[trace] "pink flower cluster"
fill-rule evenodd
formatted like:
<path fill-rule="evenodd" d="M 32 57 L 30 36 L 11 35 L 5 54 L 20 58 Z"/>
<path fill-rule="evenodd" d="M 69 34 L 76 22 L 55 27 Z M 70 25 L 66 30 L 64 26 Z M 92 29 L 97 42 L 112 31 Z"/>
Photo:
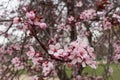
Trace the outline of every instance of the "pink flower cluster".
<path fill-rule="evenodd" d="M 15 68 L 17 68 L 19 70 L 24 68 L 24 66 L 22 62 L 21 63 L 20 58 L 16 57 L 11 60 L 13 61 L 11 61 Z"/>
<path fill-rule="evenodd" d="M 69 24 L 70 23 L 75 20 L 73 16 L 72 16 L 68 17 Z"/>
<path fill-rule="evenodd" d="M 85 66 L 88 65 L 95 69 L 96 68 L 96 64 L 94 60 L 95 58 L 94 54 L 93 56 L 93 50 L 94 52 L 93 48 L 84 43 L 81 39 L 77 39 L 76 41 L 70 43 L 70 45 L 66 48 L 62 48 L 59 43 L 57 43 L 54 45 L 49 45 L 49 49 L 50 48 L 48 52 L 49 52 L 49 54 L 53 55 L 55 58 L 67 60 L 71 60 L 71 64 L 75 65 L 75 64 L 79 63 L 82 64 L 83 67 L 87 67 Z"/>
<path fill-rule="evenodd" d="M 56 75 L 56 74 L 53 63 L 49 61 L 45 61 L 42 65 L 43 69 L 42 74 L 45 76 L 52 74 L 52 75 Z"/>
<path fill-rule="evenodd" d="M 45 61 L 45 60 L 43 60 L 43 58 L 40 53 L 36 53 L 32 46 L 29 47 L 30 48 L 30 51 L 29 51 L 26 53 L 29 59 L 31 59 L 32 60 L 33 65 L 40 65 L 40 63 L 42 63 L 42 68 L 43 70 L 42 71 L 43 76 L 47 76 L 47 75 L 53 74 L 54 75 L 55 74 L 55 69 L 54 69 L 53 63 L 49 61 Z M 37 80 L 37 79 L 35 79 L 35 80 Z M 36 78 L 36 77 L 35 78 Z M 33 79 L 34 80 L 34 79 Z"/>
<path fill-rule="evenodd" d="M 65 57 L 69 55 L 68 54 L 62 47 L 61 49 L 60 43 L 56 43 L 55 45 L 49 45 L 49 52 L 48 50 L 49 54 L 50 54 L 54 56 L 56 58 L 62 59 L 61 58 L 65 59 Z"/>
<path fill-rule="evenodd" d="M 70 63 L 74 64 L 81 63 L 83 67 L 87 67 L 85 66 L 88 65 L 93 68 L 96 69 L 96 62 L 94 61 L 95 57 L 93 53 L 94 49 L 93 48 L 89 46 L 80 39 L 75 40 L 77 41 L 71 42 L 70 46 L 69 50 L 70 48 L 70 54 L 69 59 L 70 59 L 73 61 Z"/>
<path fill-rule="evenodd" d="M 31 11 L 26 13 L 26 18 L 29 20 L 27 22 L 32 25 L 38 26 L 42 29 L 46 29 L 47 26 L 46 23 L 45 23 L 41 21 L 42 19 L 37 18 L 36 13 L 35 11 Z"/>
<path fill-rule="evenodd" d="M 70 25 L 60 24 L 59 26 L 58 24 L 57 31 L 60 32 L 61 30 L 65 30 L 63 31 L 69 32 L 71 30 Z M 70 19 L 70 23 L 74 20 Z"/>
<path fill-rule="evenodd" d="M 29 19 L 34 20 L 36 16 L 35 11 L 31 11 L 26 13 L 26 17 Z"/>
<path fill-rule="evenodd" d="M 42 17 L 38 17 L 36 16 L 36 12 L 33 10 L 32 11 L 26 12 L 26 14 L 25 17 L 26 19 L 23 21 L 22 18 L 18 17 L 13 18 L 13 22 L 14 24 L 22 23 L 23 22 L 25 26 L 23 26 L 25 28 L 25 26 L 29 26 L 32 25 L 32 26 L 38 26 L 39 28 L 41 28 L 41 29 L 46 29 L 47 26 L 46 24 L 47 24 L 42 21 Z M 22 26 L 22 25 L 21 26 Z"/>
<path fill-rule="evenodd" d="M 29 47 L 30 50 L 26 53 L 29 59 L 31 59 L 33 63 L 33 65 L 38 65 L 40 61 L 44 60 L 43 59 L 43 57 L 39 56 L 42 54 L 40 53 L 36 53 L 32 46 Z"/>
<path fill-rule="evenodd" d="M 105 18 L 103 21 L 103 29 L 106 30 L 111 29 L 112 25 L 110 21 L 109 22 L 108 18 Z"/>
<path fill-rule="evenodd" d="M 97 15 L 96 11 L 94 9 L 90 9 L 88 10 L 84 10 L 80 15 L 80 19 L 85 20 L 83 21 L 88 21 L 96 17 Z"/>
<path fill-rule="evenodd" d="M 14 17 L 13 19 L 13 23 L 16 24 L 20 23 L 22 20 L 22 19 L 18 17 Z"/>

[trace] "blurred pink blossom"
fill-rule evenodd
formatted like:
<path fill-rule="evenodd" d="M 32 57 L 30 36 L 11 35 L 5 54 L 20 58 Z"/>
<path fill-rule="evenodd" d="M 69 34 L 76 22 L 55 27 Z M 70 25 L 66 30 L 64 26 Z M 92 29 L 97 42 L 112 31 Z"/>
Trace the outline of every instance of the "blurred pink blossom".
<path fill-rule="evenodd" d="M 14 57 L 16 58 L 13 58 L 11 62 L 12 62 L 12 63 L 15 67 L 15 68 L 19 69 L 23 69 L 24 67 L 23 63 L 22 63 L 18 57 Z"/>
<path fill-rule="evenodd" d="M 55 76 L 55 73 L 54 66 L 52 62 L 46 62 L 48 61 L 45 62 L 42 64 L 43 70 L 42 72 L 44 76 L 46 76 L 50 74 L 54 74 Z"/>
<path fill-rule="evenodd" d="M 17 17 L 14 17 L 13 19 L 13 23 L 17 24 L 17 23 L 21 22 L 21 18 Z"/>
<path fill-rule="evenodd" d="M 36 16 L 34 11 L 29 11 L 31 12 L 27 12 L 26 15 L 27 18 L 32 20 L 35 19 Z"/>
<path fill-rule="evenodd" d="M 40 28 L 42 29 L 46 29 L 47 26 L 46 23 L 42 23 L 44 22 L 40 23 Z"/>
<path fill-rule="evenodd" d="M 111 22 L 108 21 L 108 18 L 105 18 L 103 21 L 103 26 L 104 30 L 106 30 L 111 29 L 112 25 Z"/>
<path fill-rule="evenodd" d="M 94 16 L 95 18 L 97 14 L 95 10 L 94 9 L 90 9 L 88 10 L 84 10 L 80 15 L 80 19 L 85 20 L 83 21 L 88 21 L 94 18 Z"/>

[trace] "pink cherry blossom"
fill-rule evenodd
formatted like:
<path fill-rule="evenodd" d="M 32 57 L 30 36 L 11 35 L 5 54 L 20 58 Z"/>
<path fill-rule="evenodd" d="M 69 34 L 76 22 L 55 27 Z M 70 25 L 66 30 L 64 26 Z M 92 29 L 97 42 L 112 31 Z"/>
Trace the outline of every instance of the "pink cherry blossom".
<path fill-rule="evenodd" d="M 17 17 L 14 17 L 13 19 L 13 23 L 17 24 L 17 23 L 21 22 L 21 18 Z"/>
<path fill-rule="evenodd" d="M 46 23 L 42 23 L 44 22 L 40 23 L 40 28 L 42 29 L 46 29 L 47 26 Z"/>
<path fill-rule="evenodd" d="M 49 45 L 49 49 L 51 50 L 48 51 L 51 51 L 56 52 L 59 48 L 60 50 L 60 46 L 61 47 L 59 43 L 54 44 L 56 45 Z M 51 54 L 52 54 L 54 53 L 48 52 Z"/>
<path fill-rule="evenodd" d="M 46 62 L 48 61 L 45 62 L 42 64 L 43 70 L 42 72 L 44 76 L 46 76 L 51 73 L 55 74 L 54 70 L 54 66 L 52 62 Z"/>
<path fill-rule="evenodd" d="M 66 51 L 65 53 L 65 50 L 61 48 L 61 47 L 59 43 L 54 44 L 56 45 L 49 45 L 49 49 L 50 48 L 48 52 L 50 53 L 48 54 L 51 54 L 55 57 L 57 58 L 64 57 L 67 55 L 68 55 Z"/>
<path fill-rule="evenodd" d="M 35 19 L 36 15 L 34 11 L 29 11 L 31 12 L 27 12 L 26 15 L 27 18 L 32 20 Z"/>
<path fill-rule="evenodd" d="M 69 47 L 65 48 L 62 48 L 59 43 L 57 43 L 54 45 L 49 45 L 49 52 L 48 50 L 49 54 L 51 54 L 57 58 L 59 59 L 63 58 L 61 59 L 66 59 L 67 58 L 71 60 L 71 63 L 75 65 L 75 64 L 80 63 L 81 63 L 83 67 L 87 67 L 85 66 L 88 65 L 93 68 L 96 69 L 96 65 L 95 60 L 94 62 L 95 56 L 93 54 L 94 49 L 93 48 L 89 46 L 85 43 L 79 38 L 75 41 L 71 42 Z"/>
<path fill-rule="evenodd" d="M 36 52 L 29 51 L 26 53 L 30 60 L 31 59 L 34 57 L 35 53 Z"/>
<path fill-rule="evenodd" d="M 33 47 L 31 46 L 29 46 L 30 51 L 29 51 L 26 53 L 30 60 L 31 59 L 34 57 L 35 53 L 35 51 Z"/>
<path fill-rule="evenodd" d="M 30 51 L 29 51 L 26 53 L 28 57 L 28 59 L 31 59 L 34 66 L 37 65 L 39 65 L 40 61 L 41 63 L 43 59 L 43 57 L 41 57 L 41 53 L 39 52 L 40 53 L 36 52 L 35 52 L 34 48 L 31 46 L 29 46 Z"/>
<path fill-rule="evenodd" d="M 47 27 L 46 23 L 37 21 L 32 22 L 34 23 L 34 25 L 38 26 L 42 29 L 46 29 Z"/>
<path fill-rule="evenodd" d="M 89 47 L 86 45 L 88 44 L 83 43 L 83 42 L 79 37 L 76 41 L 72 42 L 71 41 L 70 47 L 71 49 L 69 59 L 70 59 L 73 61 L 70 63 L 74 64 L 78 63 L 82 63 L 82 66 L 85 67 L 87 66 L 85 65 L 88 65 L 93 68 L 96 69 L 96 64 L 94 60 L 96 58 L 90 56 L 93 56 L 93 51 L 94 51 L 89 45 Z M 87 47 L 89 48 L 87 50 Z"/>
<path fill-rule="evenodd" d="M 33 57 L 32 60 L 33 65 L 39 65 L 40 61 L 42 62 L 43 58 L 44 57 Z"/>
<path fill-rule="evenodd" d="M 12 62 L 12 63 L 15 67 L 15 68 L 19 69 L 23 69 L 24 68 L 23 64 L 18 57 L 14 57 L 16 58 L 13 58 L 11 62 Z"/>
<path fill-rule="evenodd" d="M 90 9 L 88 10 L 84 10 L 80 15 L 80 19 L 85 20 L 83 21 L 87 21 L 93 19 L 95 17 L 96 17 L 97 14 L 95 10 L 94 9 Z"/>
<path fill-rule="evenodd" d="M 104 30 L 106 30 L 111 29 L 112 25 L 110 21 L 108 21 L 108 18 L 105 18 L 103 22 L 103 26 Z"/>
<path fill-rule="evenodd" d="M 71 23 L 73 20 L 74 22 L 74 18 L 75 17 L 72 16 L 68 17 L 68 21 Z"/>
<path fill-rule="evenodd" d="M 69 25 L 62 24 L 58 25 L 57 29 L 58 27 L 57 32 L 58 32 L 62 30 L 69 32 L 71 30 L 70 25 Z M 71 22 L 70 21 L 70 23 L 71 23 Z"/>

